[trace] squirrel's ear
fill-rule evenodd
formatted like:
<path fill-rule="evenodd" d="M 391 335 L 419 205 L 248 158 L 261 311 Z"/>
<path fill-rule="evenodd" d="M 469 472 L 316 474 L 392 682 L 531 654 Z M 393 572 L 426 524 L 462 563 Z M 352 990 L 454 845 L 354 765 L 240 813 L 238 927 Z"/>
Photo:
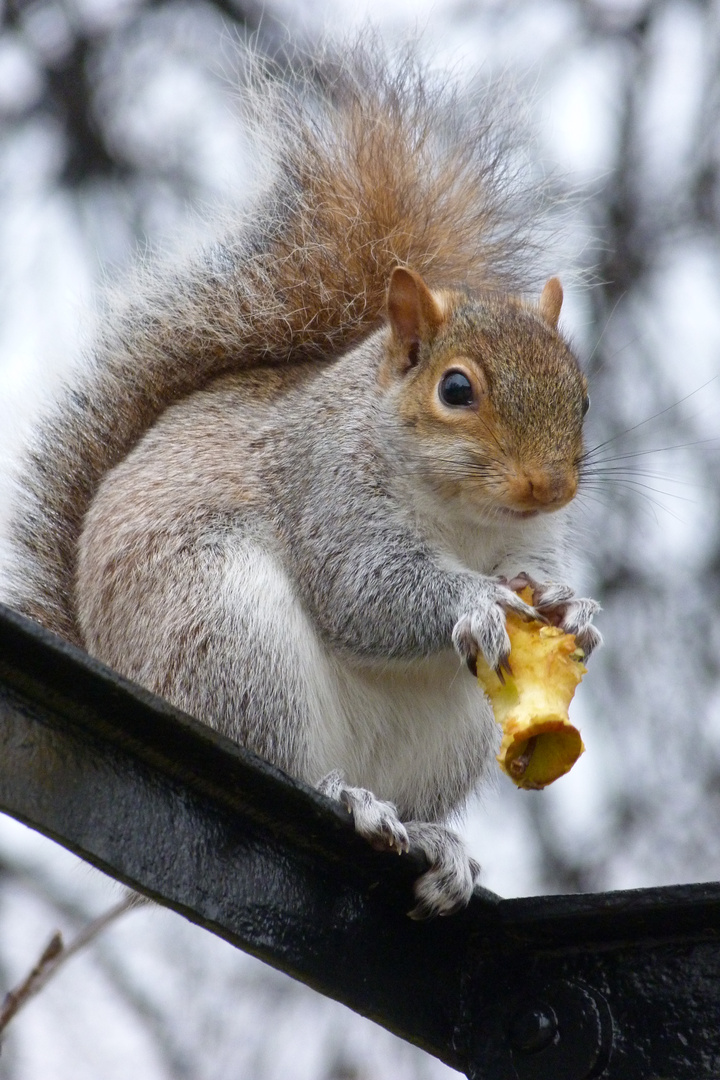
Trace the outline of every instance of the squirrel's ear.
<path fill-rule="evenodd" d="M 402 267 L 395 267 L 391 275 L 387 297 L 387 311 L 390 324 L 395 337 L 405 352 L 410 366 L 416 363 L 419 343 L 432 337 L 443 321 L 443 312 L 420 275 L 413 271 Z"/>
<path fill-rule="evenodd" d="M 538 307 L 539 312 L 544 321 L 553 329 L 557 328 L 558 321 L 563 301 L 563 292 L 561 284 L 557 277 L 552 277 L 546 283 L 543 289 L 539 300 Z"/>

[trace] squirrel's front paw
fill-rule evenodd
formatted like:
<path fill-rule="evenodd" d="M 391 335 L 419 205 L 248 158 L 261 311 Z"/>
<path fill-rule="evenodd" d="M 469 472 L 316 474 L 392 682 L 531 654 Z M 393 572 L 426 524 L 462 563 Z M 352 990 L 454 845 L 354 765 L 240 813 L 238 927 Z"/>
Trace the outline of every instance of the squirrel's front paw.
<path fill-rule="evenodd" d="M 352 815 L 356 831 L 366 839 L 375 850 L 386 851 L 394 851 L 400 854 L 409 850 L 409 842 L 406 828 L 400 820 L 395 807 L 392 803 L 378 799 L 367 789 L 347 786 L 339 772 L 335 771 L 329 774 L 318 783 L 317 788 L 321 793 L 342 803 Z"/>
<path fill-rule="evenodd" d="M 472 599 L 472 608 L 458 619 L 452 633 L 452 639 L 455 649 L 475 674 L 477 656 L 481 652 L 490 667 L 498 671 L 507 666 L 510 643 L 506 628 L 506 611 L 512 611 L 526 619 L 542 618 L 538 611 L 528 605 L 505 582 L 489 579 Z"/>
<path fill-rule="evenodd" d="M 537 611 L 553 625 L 557 626 L 565 632 L 573 634 L 586 657 L 597 647 L 602 644 L 602 635 L 592 622 L 593 618 L 601 609 L 599 603 L 593 599 L 576 597 L 572 589 L 567 586 L 550 582 L 538 582 L 525 574 L 521 574 L 507 583 L 510 588 L 519 590 L 528 585 L 533 589 L 532 601 Z"/>
<path fill-rule="evenodd" d="M 410 843 L 422 850 L 431 867 L 415 881 L 414 888 L 416 906 L 407 913 L 415 920 L 448 915 L 467 905 L 480 872 L 480 865 L 469 856 L 461 839 L 454 833 L 440 825 L 420 822 L 408 822 L 406 826 Z"/>

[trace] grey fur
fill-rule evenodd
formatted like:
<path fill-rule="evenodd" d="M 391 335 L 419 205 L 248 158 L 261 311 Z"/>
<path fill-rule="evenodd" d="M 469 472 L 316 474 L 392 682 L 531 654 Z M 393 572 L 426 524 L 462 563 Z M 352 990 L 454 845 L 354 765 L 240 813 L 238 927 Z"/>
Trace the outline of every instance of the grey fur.
<path fill-rule="evenodd" d="M 79 548 L 78 617 L 89 651 L 293 773 L 321 786 L 355 812 L 357 829 L 379 846 L 401 848 L 421 832 L 418 822 L 440 822 L 462 805 L 492 762 L 495 730 L 488 704 L 451 649 L 454 643 L 463 659 L 481 649 L 492 664 L 506 651 L 503 608 L 533 612 L 503 584 L 486 573 L 491 569 L 545 571 L 562 559 L 563 512 L 502 527 L 451 521 L 452 510 L 433 490 L 432 472 L 414 437 L 397 420 L 393 393 L 380 390 L 376 377 L 387 334 L 382 331 L 331 366 L 308 366 L 284 389 L 259 370 L 253 395 L 247 376 L 228 378 L 172 407 L 103 483 L 87 517 Z M 451 911 L 468 897 L 477 872 L 450 833 L 446 853 L 437 856 L 441 828 L 433 830 L 435 869 L 418 886 L 416 915 Z M 504 566 L 510 538 L 513 563 Z"/>

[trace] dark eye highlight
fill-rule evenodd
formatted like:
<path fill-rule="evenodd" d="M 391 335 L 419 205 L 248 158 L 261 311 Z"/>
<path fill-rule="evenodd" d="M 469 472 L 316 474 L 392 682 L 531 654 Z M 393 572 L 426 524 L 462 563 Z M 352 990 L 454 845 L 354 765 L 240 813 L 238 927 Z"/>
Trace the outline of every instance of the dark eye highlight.
<path fill-rule="evenodd" d="M 585 394 L 582 401 L 582 416 L 584 417 L 587 413 L 589 409 L 590 405 L 590 399 L 589 395 Z"/>
<path fill-rule="evenodd" d="M 442 376 L 438 388 L 439 397 L 443 403 L 451 407 L 466 407 L 474 404 L 475 399 L 472 384 L 467 376 L 462 371 L 452 370 L 447 372 Z"/>

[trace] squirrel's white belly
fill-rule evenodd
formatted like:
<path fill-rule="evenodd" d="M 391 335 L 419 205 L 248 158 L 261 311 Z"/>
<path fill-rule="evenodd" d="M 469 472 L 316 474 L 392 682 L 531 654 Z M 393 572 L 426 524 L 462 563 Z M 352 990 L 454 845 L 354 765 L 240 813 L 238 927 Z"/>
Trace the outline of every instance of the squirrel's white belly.
<path fill-rule="evenodd" d="M 223 600 L 251 631 L 243 636 L 246 643 L 274 640 L 272 652 L 281 658 L 283 681 L 292 693 L 292 710 L 302 730 L 295 730 L 296 744 L 285 766 L 313 785 L 332 770 L 339 770 L 349 785 L 367 788 L 379 797 L 395 802 L 403 816 L 435 820 L 460 807 L 484 773 L 497 737 L 489 705 L 477 684 L 452 649 L 414 662 L 387 661 L 364 665 L 331 652 L 300 603 L 277 558 L 246 541 L 242 554 L 236 549 Z M 257 654 L 237 670 L 262 680 Z"/>
<path fill-rule="evenodd" d="M 241 556 L 236 550 L 225 602 L 245 610 L 244 622 L 254 625 L 250 636 L 258 643 L 274 638 L 274 653 L 282 658 L 284 679 L 293 690 L 293 712 L 302 718 L 291 770 L 312 785 L 337 768 L 348 784 L 369 788 L 374 795 L 393 801 L 401 812 L 432 820 L 459 807 L 478 782 L 492 756 L 496 733 L 489 704 L 476 682 L 451 647 L 433 657 L 411 662 L 383 661 L 362 665 L 333 653 L 322 640 L 286 576 L 279 559 L 250 542 Z"/>
<path fill-rule="evenodd" d="M 433 820 L 460 808 L 482 777 L 493 756 L 497 733 L 490 706 L 477 684 L 453 651 L 449 651 L 409 664 L 394 663 L 360 670 L 335 663 L 334 689 L 338 700 L 333 715 L 326 718 L 326 723 L 333 731 L 333 751 L 348 783 L 369 788 L 375 795 L 396 802 L 403 818 L 412 817 Z"/>

